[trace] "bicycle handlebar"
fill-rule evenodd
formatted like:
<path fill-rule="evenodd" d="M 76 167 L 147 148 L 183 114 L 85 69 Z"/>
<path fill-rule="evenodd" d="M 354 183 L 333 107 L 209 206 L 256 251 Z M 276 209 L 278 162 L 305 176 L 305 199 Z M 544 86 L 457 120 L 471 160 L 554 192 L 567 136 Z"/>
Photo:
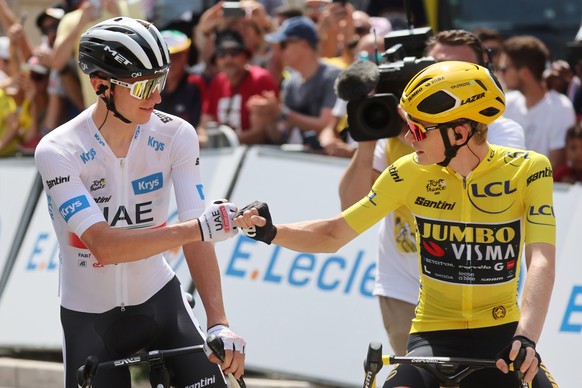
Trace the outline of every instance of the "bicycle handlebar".
<path fill-rule="evenodd" d="M 376 375 L 383 365 L 408 364 L 422 368 L 432 373 L 439 381 L 442 386 L 449 387 L 457 387 L 460 382 L 466 377 L 477 370 L 496 367 L 496 360 L 486 359 L 455 357 L 413 356 L 404 356 L 382 355 L 382 344 L 378 342 L 370 342 L 368 349 L 368 354 L 364 364 L 365 375 L 364 388 L 373 388 Z M 522 387 L 527 387 L 527 385 L 522 379 L 520 373 L 518 375 Z M 511 364 L 510 370 L 514 369 Z"/>
<path fill-rule="evenodd" d="M 127 358 L 110 361 L 101 362 L 94 356 L 89 356 L 84 365 L 77 370 L 77 383 L 82 388 L 90 388 L 92 381 L 98 370 L 109 369 L 147 362 L 149 366 L 162 364 L 165 358 L 172 357 L 193 352 L 204 351 L 206 345 L 196 345 L 192 346 L 163 350 L 154 350 L 147 352 L 138 353 Z M 221 338 L 215 336 L 211 336 L 207 338 L 206 344 L 219 359 L 220 361 L 224 361 L 224 345 Z M 242 376 L 240 379 L 236 379 L 229 374 L 228 377 L 236 382 L 240 388 L 247 388 Z"/>

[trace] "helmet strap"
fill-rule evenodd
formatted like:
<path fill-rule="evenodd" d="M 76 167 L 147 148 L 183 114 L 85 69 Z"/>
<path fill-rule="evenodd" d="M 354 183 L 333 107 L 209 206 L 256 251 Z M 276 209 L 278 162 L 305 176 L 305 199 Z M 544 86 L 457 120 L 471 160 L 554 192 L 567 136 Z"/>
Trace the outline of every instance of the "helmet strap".
<path fill-rule="evenodd" d="M 465 146 L 474 134 L 475 128 L 471 122 L 472 131 L 469 134 L 465 142 L 459 145 L 452 145 L 449 140 L 448 133 L 448 129 L 452 127 L 442 127 L 439 129 L 445 148 L 444 155 L 445 153 L 445 159 L 437 164 L 443 167 L 447 167 L 452 159 L 457 155 L 458 151 L 461 147 Z"/>
<path fill-rule="evenodd" d="M 118 112 L 115 106 L 115 104 L 113 100 L 113 92 L 116 85 L 115 84 L 111 84 L 111 93 L 109 97 L 106 97 L 102 95 L 100 97 L 104 102 L 105 104 L 107 109 L 113 113 L 114 117 L 118 118 L 118 119 L 127 124 L 131 123 L 131 121 L 126 118 Z"/>

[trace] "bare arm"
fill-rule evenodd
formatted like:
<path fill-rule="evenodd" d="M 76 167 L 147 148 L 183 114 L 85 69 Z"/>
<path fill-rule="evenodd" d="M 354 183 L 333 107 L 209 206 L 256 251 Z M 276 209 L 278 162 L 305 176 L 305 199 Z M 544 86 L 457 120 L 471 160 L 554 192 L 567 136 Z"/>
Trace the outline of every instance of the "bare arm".
<path fill-rule="evenodd" d="M 239 140 L 241 144 L 263 144 L 267 142 L 266 126 L 256 125 L 252 125 L 250 129 L 237 134 Z"/>
<path fill-rule="evenodd" d="M 224 307 L 219 268 L 213 244 L 205 242 L 190 243 L 183 247 L 186 260 L 188 264 L 191 276 L 202 301 L 204 305 L 207 318 L 207 328 L 217 325 L 221 325 L 228 326 L 229 324 Z M 240 378 L 244 373 L 244 354 L 240 351 L 233 351 L 227 348 L 224 361 L 221 365 L 225 373 L 233 373 L 236 378 Z"/>
<path fill-rule="evenodd" d="M 544 243 L 533 243 L 526 246 L 527 277 L 522 298 L 521 309 L 521 316 L 516 334 L 523 335 L 536 342 L 539 340 L 547 313 L 555 277 L 555 248 L 553 245 Z"/>
<path fill-rule="evenodd" d="M 380 173 L 373 169 L 373 158 L 376 141 L 366 141 L 358 143 L 358 147 L 348 167 L 341 178 L 339 188 L 339 192 L 342 210 L 345 210 L 362 198 L 369 192 L 375 180 L 379 177 Z"/>
<path fill-rule="evenodd" d="M 7 3 L 6 0 L 0 0 L 0 23 L 2 27 L 2 28 L 5 32 L 13 23 L 19 22 L 16 16 Z"/>
<path fill-rule="evenodd" d="M 198 138 L 200 144 L 200 148 L 204 148 L 207 146 L 209 139 L 207 128 L 210 122 L 216 122 L 216 118 L 212 115 L 203 113 L 198 126 L 196 126 L 196 130 Z"/>
<path fill-rule="evenodd" d="M 548 310 L 555 277 L 555 246 L 545 243 L 533 243 L 526 246 L 525 254 L 528 271 L 521 304 L 521 315 L 515 335 L 523 336 L 535 342 L 539 340 Z M 526 356 L 520 369 L 525 374 L 524 381 L 531 382 L 540 368 L 535 357 L 535 351 L 530 347 L 526 347 Z M 509 353 L 509 358 L 515 361 L 522 343 L 515 339 Z M 508 373 L 507 363 L 502 359 L 498 359 L 497 365 L 504 373 Z"/>
<path fill-rule="evenodd" d="M 135 229 L 131 230 L 112 228 L 105 222 L 98 222 L 87 229 L 80 237 L 83 242 L 101 264 L 113 264 L 140 260 L 182 245 L 203 240 L 202 239 L 198 220 L 194 219 L 186 222 L 153 229 Z"/>
<path fill-rule="evenodd" d="M 52 57 L 52 68 L 58 71 L 60 71 L 66 66 L 68 61 L 74 54 L 74 49 L 78 42 L 80 36 L 89 25 L 89 23 L 96 20 L 94 7 L 90 2 L 85 1 L 76 12 L 80 12 L 79 20 L 70 31 L 63 31 L 63 26 L 66 30 L 66 25 L 62 23 L 57 31 L 57 37 L 53 48 Z"/>
<path fill-rule="evenodd" d="M 221 280 L 215 251 L 212 243 L 202 242 L 186 244 L 183 248 L 184 252 L 191 276 L 205 308 L 207 319 L 207 328 L 219 324 L 228 325 L 229 323 L 225 312 L 222 295 Z"/>
<path fill-rule="evenodd" d="M 333 253 L 359 235 L 353 230 L 345 220 L 341 213 L 333 218 L 322 220 L 314 220 L 288 224 L 282 224 L 276 225 L 277 231 L 276 235 L 272 242 L 277 245 L 299 252 L 308 252 L 315 253 L 328 252 Z M 266 225 L 266 219 L 260 216 L 256 207 L 254 207 L 239 216 L 234 218 L 234 222 L 237 227 L 248 229 L 255 225 L 261 227 Z"/>
<path fill-rule="evenodd" d="M 341 139 L 339 134 L 336 129 L 340 120 L 338 117 L 332 117 L 332 123 L 322 130 L 318 137 L 318 139 L 326 155 L 349 158 L 353 157 L 355 150 L 350 144 L 346 143 Z"/>

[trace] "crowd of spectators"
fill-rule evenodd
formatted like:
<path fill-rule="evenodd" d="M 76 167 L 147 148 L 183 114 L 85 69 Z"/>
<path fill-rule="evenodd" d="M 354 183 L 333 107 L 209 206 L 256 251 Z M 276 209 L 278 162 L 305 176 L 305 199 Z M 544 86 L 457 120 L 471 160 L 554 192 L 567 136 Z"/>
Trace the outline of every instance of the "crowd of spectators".
<path fill-rule="evenodd" d="M 30 155 L 41 137 L 95 102 L 97 97 L 76 64 L 79 37 L 90 26 L 100 21 L 120 15 L 150 20 L 160 29 L 170 48 L 172 65 L 158 109 L 181 117 L 195 125 L 203 147 L 208 141 L 208 127 L 224 124 L 233 130 L 241 144 L 297 144 L 301 149 L 334 156 L 351 157 L 357 145 L 346 132 L 346 102 L 336 98 L 334 83 L 340 72 L 357 60 L 383 61 L 383 37 L 391 31 L 408 27 L 404 9 L 395 8 L 385 1 L 280 0 L 242 0 L 233 7 L 225 7 L 225 1 L 200 1 L 196 2 L 149 0 L 69 0 L 51 5 L 35 17 L 34 22 L 42 38 L 40 44 L 33 44 L 25 29 L 26 18 L 16 14 L 5 0 L 0 0 L 0 25 L 3 35 L 0 39 L 0 157 L 19 154 Z M 568 159 L 567 142 L 582 117 L 582 60 L 575 63 L 553 59 L 543 42 L 531 36 L 505 38 L 496 31 L 481 28 L 473 32 L 483 46 L 483 63 L 488 64 L 507 90 L 507 111 L 504 116 L 522 125 L 525 135 L 525 147 L 547 154 L 554 167 L 573 164 Z M 421 12 L 416 12 L 416 26 L 426 24 Z"/>

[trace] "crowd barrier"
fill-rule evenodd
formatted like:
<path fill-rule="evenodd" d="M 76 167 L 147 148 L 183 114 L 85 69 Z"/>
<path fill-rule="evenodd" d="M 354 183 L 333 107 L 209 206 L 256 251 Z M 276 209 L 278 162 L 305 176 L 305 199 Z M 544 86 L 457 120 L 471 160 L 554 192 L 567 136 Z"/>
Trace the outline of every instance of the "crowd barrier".
<path fill-rule="evenodd" d="M 372 294 L 377 246 L 377 227 L 373 227 L 334 254 L 311 254 L 291 251 L 277 246 L 257 243 L 239 233 L 235 238 L 216 244 L 226 307 L 233 329 L 247 338 L 247 369 L 281 374 L 343 387 L 362 386 L 363 363 L 369 341 L 382 341 L 385 354 L 391 351 L 382 323 L 377 300 Z M 40 193 L 40 183 L 32 159 L 0 159 L 0 349 L 57 350 L 61 348 L 58 289 L 58 246 L 50 223 L 45 196 Z M 338 182 L 349 161 L 342 159 L 283 151 L 267 147 L 239 147 L 203 151 L 201 160 L 207 200 L 227 197 L 240 206 L 255 200 L 268 202 L 276 223 L 328 217 L 339 213 Z M 582 261 L 577 253 L 582 219 L 582 185 L 557 185 L 555 189 L 555 213 L 558 220 L 557 276 L 550 310 L 538 348 L 547 366 L 562 387 L 578 386 L 582 373 L 571 356 L 582 344 Z M 192 283 L 181 249 L 166 252 L 168 260 L 186 288 Z M 198 299 L 195 310 L 201 324 L 205 326 L 205 315 Z M 176 221 L 176 204 L 172 201 L 169 223 Z M 384 368 L 379 378 L 384 379 L 389 368 Z"/>

